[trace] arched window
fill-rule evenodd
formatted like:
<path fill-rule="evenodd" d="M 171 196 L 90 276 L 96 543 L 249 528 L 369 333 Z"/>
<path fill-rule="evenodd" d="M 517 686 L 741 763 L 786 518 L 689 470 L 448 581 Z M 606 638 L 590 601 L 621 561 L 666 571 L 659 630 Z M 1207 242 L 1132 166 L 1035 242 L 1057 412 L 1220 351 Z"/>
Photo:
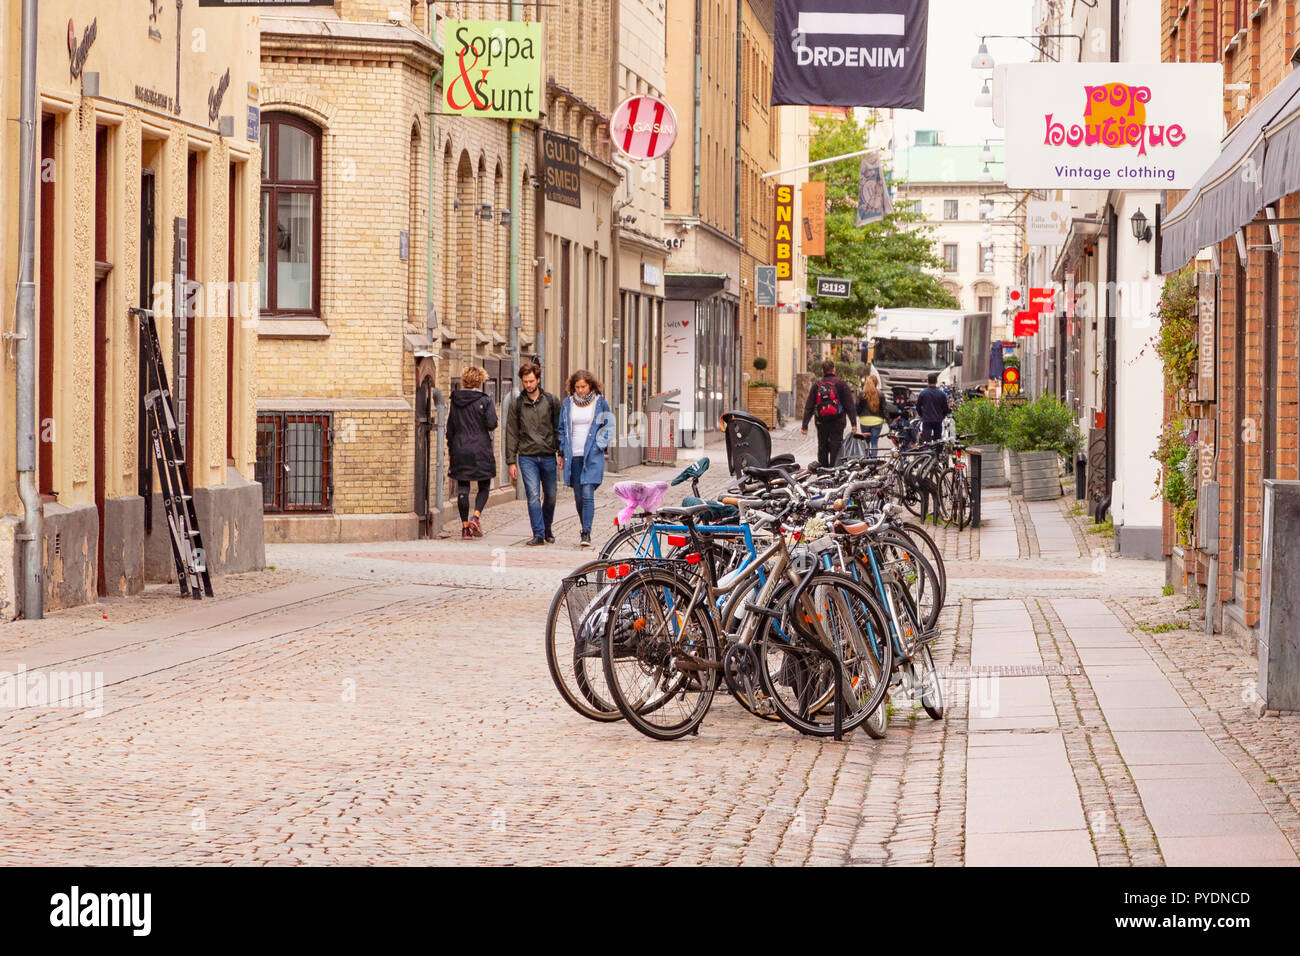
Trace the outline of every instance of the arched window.
<path fill-rule="evenodd" d="M 289 317 L 314 317 L 320 314 L 321 187 L 321 132 L 314 124 L 293 115 L 271 112 L 262 116 L 260 144 L 262 150 L 261 247 L 259 269 L 261 312 L 266 315 Z"/>

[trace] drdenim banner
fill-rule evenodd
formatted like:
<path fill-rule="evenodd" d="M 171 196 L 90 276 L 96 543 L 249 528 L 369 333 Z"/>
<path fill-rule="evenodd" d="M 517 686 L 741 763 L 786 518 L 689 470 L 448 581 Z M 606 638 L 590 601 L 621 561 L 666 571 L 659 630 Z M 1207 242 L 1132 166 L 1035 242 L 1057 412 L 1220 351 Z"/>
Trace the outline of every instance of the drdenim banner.
<path fill-rule="evenodd" d="M 923 109 L 929 0 L 776 0 L 773 105 L 863 106 Z"/>

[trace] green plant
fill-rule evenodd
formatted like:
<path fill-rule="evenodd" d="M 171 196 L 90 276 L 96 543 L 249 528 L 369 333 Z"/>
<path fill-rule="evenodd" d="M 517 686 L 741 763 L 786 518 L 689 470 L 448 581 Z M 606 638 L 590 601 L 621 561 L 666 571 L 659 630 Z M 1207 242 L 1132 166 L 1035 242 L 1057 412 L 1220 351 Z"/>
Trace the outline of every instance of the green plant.
<path fill-rule="evenodd" d="M 1114 531 L 1113 518 L 1109 516 L 1101 522 L 1093 524 L 1087 528 L 1087 532 L 1091 534 L 1099 534 L 1105 537 L 1113 537 Z"/>
<path fill-rule="evenodd" d="M 1190 427 L 1179 411 L 1175 417 L 1165 424 L 1158 447 L 1153 456 L 1162 466 L 1158 481 L 1158 494 L 1172 507 L 1174 524 L 1181 544 L 1191 544 L 1192 527 L 1195 514 L 1197 489 L 1195 478 L 1196 457 L 1193 453 L 1193 446 L 1189 443 Z"/>
<path fill-rule="evenodd" d="M 1005 441 L 1007 414 L 1003 407 L 986 398 L 977 398 L 964 401 L 958 405 L 953 414 L 957 433 L 973 435 L 969 442 L 978 445 L 1002 445 Z"/>
<path fill-rule="evenodd" d="M 1012 404 L 1006 415 L 1004 437 L 1007 447 L 1017 452 L 1054 451 L 1063 456 L 1072 456 L 1083 441 L 1072 410 L 1053 395 L 1043 395 L 1030 401 Z"/>
<path fill-rule="evenodd" d="M 1172 596 L 1175 590 L 1173 585 L 1167 585 L 1169 584 L 1163 586 L 1162 591 L 1163 596 Z"/>
<path fill-rule="evenodd" d="M 1084 506 L 1082 501 L 1076 501 L 1071 507 L 1070 513 L 1075 516 L 1081 516 L 1084 512 Z"/>
<path fill-rule="evenodd" d="M 1164 633 L 1172 631 L 1185 629 L 1189 627 L 1189 622 L 1184 620 L 1179 620 L 1155 624 L 1151 624 L 1143 622 L 1138 624 L 1138 628 L 1143 631 L 1149 633 Z"/>
<path fill-rule="evenodd" d="M 766 358 L 762 356 L 756 356 L 753 361 L 753 366 L 756 370 L 761 371 L 767 368 L 768 362 Z"/>
<path fill-rule="evenodd" d="M 1013 352 L 1004 356 L 1003 361 L 1004 366 L 1019 369 L 1021 368 L 1021 364 L 1019 356 Z"/>
<path fill-rule="evenodd" d="M 760 388 L 758 387 L 766 388 L 779 389 L 779 387 L 776 383 L 760 380 L 754 380 L 749 382 L 749 387 L 754 388 Z"/>
<path fill-rule="evenodd" d="M 1166 277 L 1154 316 L 1161 322 L 1153 341 L 1155 350 L 1162 360 L 1169 394 L 1175 395 L 1190 384 L 1195 374 L 1197 357 L 1196 322 L 1198 302 L 1196 274 L 1192 267 Z"/>

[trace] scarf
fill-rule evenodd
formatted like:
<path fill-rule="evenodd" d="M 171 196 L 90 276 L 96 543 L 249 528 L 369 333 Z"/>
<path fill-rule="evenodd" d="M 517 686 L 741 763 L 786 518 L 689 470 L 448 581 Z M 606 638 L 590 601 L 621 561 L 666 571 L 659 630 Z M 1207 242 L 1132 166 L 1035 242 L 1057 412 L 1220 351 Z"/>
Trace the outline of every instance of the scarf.
<path fill-rule="evenodd" d="M 580 407 L 585 407 L 591 404 L 596 398 L 598 393 L 594 391 L 589 391 L 585 399 L 579 396 L 575 393 L 570 396 L 573 402 Z"/>

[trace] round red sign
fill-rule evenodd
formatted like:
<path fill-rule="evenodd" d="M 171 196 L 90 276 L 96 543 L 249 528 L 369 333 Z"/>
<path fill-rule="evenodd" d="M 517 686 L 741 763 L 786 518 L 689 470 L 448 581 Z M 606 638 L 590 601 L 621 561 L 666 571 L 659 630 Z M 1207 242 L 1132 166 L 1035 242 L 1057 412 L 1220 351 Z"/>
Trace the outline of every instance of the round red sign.
<path fill-rule="evenodd" d="M 610 121 L 611 140 L 620 151 L 634 159 L 642 161 L 654 160 L 666 154 L 674 143 L 677 135 L 677 120 L 674 112 L 667 102 L 657 97 L 646 95 L 637 95 L 629 98 L 618 106 Z"/>

